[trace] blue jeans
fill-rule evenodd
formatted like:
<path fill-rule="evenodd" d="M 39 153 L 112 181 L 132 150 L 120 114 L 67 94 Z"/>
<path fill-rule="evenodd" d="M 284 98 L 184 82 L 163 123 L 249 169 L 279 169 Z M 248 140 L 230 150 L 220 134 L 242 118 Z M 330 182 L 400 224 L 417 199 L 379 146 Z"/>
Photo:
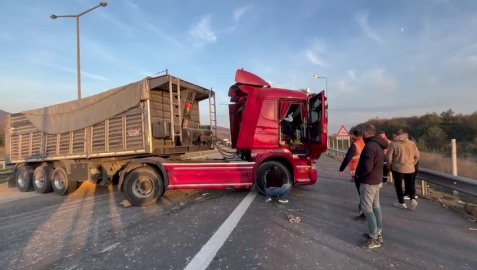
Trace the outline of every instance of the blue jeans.
<path fill-rule="evenodd" d="M 291 184 L 287 183 L 288 184 L 284 184 L 280 187 L 273 188 L 265 188 L 265 193 L 266 197 L 269 197 L 278 196 L 279 199 L 283 199 L 284 200 L 288 199 L 289 194 L 291 190 Z"/>
<path fill-rule="evenodd" d="M 382 183 L 378 185 L 370 185 L 361 183 L 360 187 L 360 191 L 361 211 L 365 214 L 368 226 L 369 233 L 370 237 L 376 240 L 382 231 L 382 215 L 380 207 L 380 203 L 379 198 L 380 194 L 380 190 L 382 186 Z"/>

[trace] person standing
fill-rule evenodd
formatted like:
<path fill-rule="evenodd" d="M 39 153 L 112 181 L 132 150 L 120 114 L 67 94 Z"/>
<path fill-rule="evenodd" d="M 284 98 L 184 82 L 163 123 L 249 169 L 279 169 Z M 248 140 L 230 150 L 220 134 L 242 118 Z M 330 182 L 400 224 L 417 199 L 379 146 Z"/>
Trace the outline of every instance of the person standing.
<path fill-rule="evenodd" d="M 405 190 L 408 190 L 411 203 L 409 209 L 413 211 L 417 208 L 418 203 L 415 199 L 415 186 L 413 182 L 415 170 L 415 166 L 419 159 L 419 152 L 415 143 L 408 139 L 402 129 L 397 129 L 393 135 L 393 140 L 386 155 L 388 167 L 391 171 L 394 181 L 398 202 L 393 205 L 399 208 L 407 209 L 404 199 L 402 187 L 402 182 L 404 179 L 405 185 Z"/>
<path fill-rule="evenodd" d="M 353 144 L 349 148 L 343 161 L 339 169 L 339 174 L 343 177 L 345 168 L 349 165 L 349 169 L 351 178 L 354 182 L 358 192 L 358 195 L 360 195 L 360 182 L 356 178 L 356 171 L 361 153 L 365 145 L 364 141 L 362 137 L 362 131 L 355 129 L 353 132 Z M 358 207 L 360 215 L 354 218 L 356 220 L 365 220 L 365 216 L 361 209 L 361 202 Z"/>
<path fill-rule="evenodd" d="M 415 186 L 415 181 L 417 174 L 419 170 L 419 160 L 418 160 L 414 167 L 415 169 L 415 171 L 413 175 L 413 179 L 412 181 L 414 188 Z M 406 200 L 410 200 L 409 191 L 405 189 L 404 192 L 404 199 Z M 410 140 L 415 143 L 416 147 L 417 147 L 417 141 L 411 135 L 407 135 L 409 140 Z M 415 196 L 416 201 L 418 197 L 417 195 L 416 195 Z M 419 148 L 416 149 L 420 150 L 419 149 Z"/>
<path fill-rule="evenodd" d="M 387 167 L 386 160 L 384 161 L 383 172 L 383 181 L 384 183 L 388 181 L 389 179 L 389 169 Z M 377 134 L 388 142 L 388 148 L 391 142 L 387 137 L 384 131 L 381 131 Z M 384 154 L 385 156 L 388 150 L 389 149 L 384 149 Z"/>
<path fill-rule="evenodd" d="M 363 245 L 364 248 L 375 248 L 380 247 L 383 241 L 382 234 L 382 215 L 380 205 L 380 190 L 382 186 L 383 178 L 384 154 L 383 150 L 388 148 L 388 142 L 383 138 L 379 136 L 376 136 L 376 128 L 372 125 L 367 125 L 363 127 L 363 131 L 365 146 L 361 154 L 358 164 L 356 172 L 357 179 L 360 183 L 360 193 L 361 207 L 364 214 L 365 214 L 368 226 L 368 233 L 363 235 L 368 238 Z"/>

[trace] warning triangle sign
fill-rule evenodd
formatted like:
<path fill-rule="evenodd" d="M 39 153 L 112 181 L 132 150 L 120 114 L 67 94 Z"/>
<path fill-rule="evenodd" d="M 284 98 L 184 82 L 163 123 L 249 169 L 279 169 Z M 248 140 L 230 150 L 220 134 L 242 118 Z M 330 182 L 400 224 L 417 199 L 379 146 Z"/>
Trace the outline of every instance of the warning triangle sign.
<path fill-rule="evenodd" d="M 342 125 L 337 134 L 337 137 L 344 138 L 346 138 L 350 136 L 350 135 L 347 129 L 343 126 Z"/>

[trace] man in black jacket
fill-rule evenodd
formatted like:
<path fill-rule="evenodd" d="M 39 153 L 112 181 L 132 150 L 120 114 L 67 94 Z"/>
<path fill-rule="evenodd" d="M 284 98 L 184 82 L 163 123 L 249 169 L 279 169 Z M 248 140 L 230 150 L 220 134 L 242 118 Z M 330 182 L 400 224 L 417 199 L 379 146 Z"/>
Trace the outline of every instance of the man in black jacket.
<path fill-rule="evenodd" d="M 388 142 L 380 136 L 376 136 L 376 128 L 372 125 L 367 125 L 363 127 L 363 133 L 365 140 L 365 146 L 361 154 L 356 173 L 357 178 L 360 182 L 360 197 L 362 210 L 366 217 L 369 233 L 364 235 L 368 238 L 362 247 L 369 248 L 373 248 L 380 247 L 382 242 L 382 217 L 379 199 L 379 193 L 382 186 L 383 177 L 384 155 L 384 149 L 388 149 Z"/>

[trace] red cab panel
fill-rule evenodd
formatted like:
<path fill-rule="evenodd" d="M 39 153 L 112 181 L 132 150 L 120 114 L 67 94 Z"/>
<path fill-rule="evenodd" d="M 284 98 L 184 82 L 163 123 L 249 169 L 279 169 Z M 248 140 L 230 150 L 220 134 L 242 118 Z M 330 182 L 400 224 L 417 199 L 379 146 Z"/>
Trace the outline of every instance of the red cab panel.
<path fill-rule="evenodd" d="M 266 87 L 271 87 L 270 84 L 258 76 L 252 73 L 242 70 L 237 70 L 235 78 L 235 82 L 240 84 L 244 84 L 257 86 Z"/>

